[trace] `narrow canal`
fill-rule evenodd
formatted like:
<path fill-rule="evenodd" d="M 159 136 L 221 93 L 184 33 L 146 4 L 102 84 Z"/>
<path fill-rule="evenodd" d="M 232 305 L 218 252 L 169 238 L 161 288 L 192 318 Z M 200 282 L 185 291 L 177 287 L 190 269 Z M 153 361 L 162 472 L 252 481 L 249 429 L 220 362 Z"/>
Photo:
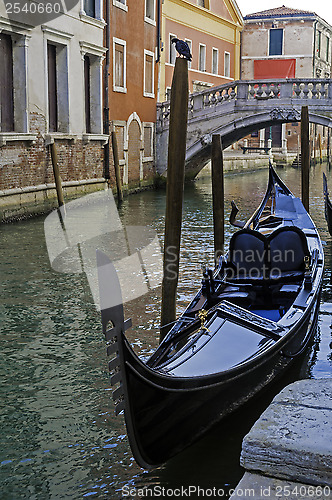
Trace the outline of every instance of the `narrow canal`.
<path fill-rule="evenodd" d="M 132 457 L 126 435 L 123 417 L 114 418 L 105 348 L 100 322 L 87 282 L 83 276 L 58 273 L 50 267 L 44 235 L 44 218 L 1 226 L 0 253 L 1 298 L 0 307 L 1 329 L 1 347 L 0 370 L 1 375 L 0 498 L 6 500 L 15 499 L 77 499 L 91 496 L 95 498 L 119 498 L 131 488 L 135 488 L 127 498 L 139 498 L 139 488 L 155 486 L 173 488 L 193 486 L 224 489 L 226 493 L 237 484 L 243 473 L 238 461 L 242 438 L 275 394 L 285 385 L 299 378 L 332 377 L 331 333 L 332 305 L 331 275 L 332 257 L 332 239 L 328 234 L 325 220 L 322 190 L 322 171 L 327 172 L 329 185 L 332 192 L 332 174 L 324 164 L 311 168 L 311 213 L 323 239 L 326 262 L 322 300 L 317 331 L 310 349 L 285 377 L 258 401 L 215 428 L 206 437 L 161 468 L 146 473 L 137 466 Z M 185 193 L 180 282 L 178 292 L 179 311 L 185 306 L 201 279 L 201 264 L 208 262 L 211 266 L 213 255 L 211 185 L 209 178 L 203 178 L 186 187 Z M 137 352 L 146 355 L 157 345 L 160 308 L 160 288 L 155 288 L 149 293 L 127 304 L 125 308 L 126 317 L 132 317 L 133 325 L 129 337 Z M 126 198 L 120 210 L 121 222 L 127 226 L 147 226 L 155 230 L 162 243 L 165 203 L 165 193 L 150 191 Z M 266 190 L 268 171 L 264 169 L 254 173 L 226 176 L 225 181 L 227 216 L 231 199 L 235 200 L 241 211 L 241 219 L 250 216 Z M 297 196 L 300 192 L 300 171 L 289 168 L 279 170 L 279 174 Z M 226 223 L 226 240 L 234 229 Z"/>

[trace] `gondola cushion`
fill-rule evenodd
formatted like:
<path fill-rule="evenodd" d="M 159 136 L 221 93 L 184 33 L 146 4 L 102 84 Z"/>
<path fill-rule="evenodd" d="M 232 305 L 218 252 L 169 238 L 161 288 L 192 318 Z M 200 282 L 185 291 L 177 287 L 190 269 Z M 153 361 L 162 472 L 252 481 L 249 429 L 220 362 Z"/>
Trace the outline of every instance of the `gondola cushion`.
<path fill-rule="evenodd" d="M 255 280 L 264 278 L 264 272 L 266 268 L 267 248 L 267 241 L 264 235 L 256 231 L 248 229 L 243 229 L 233 234 L 232 239 L 231 237 L 229 252 L 227 276 L 233 279 L 250 279 Z"/>
<path fill-rule="evenodd" d="M 294 282 L 301 280 L 303 277 L 305 257 L 310 255 L 307 244 L 306 238 L 302 230 L 294 226 L 284 226 L 275 231 L 267 237 L 259 232 L 246 228 L 234 233 L 231 239 L 230 243 L 228 259 L 226 269 L 226 278 L 233 282 L 248 282 L 256 283 L 263 280 Z"/>
<path fill-rule="evenodd" d="M 268 237 L 269 255 L 270 279 L 274 280 L 279 279 L 283 281 L 297 281 L 302 279 L 305 265 L 305 257 L 310 255 L 309 252 L 305 235 L 300 229 L 294 226 L 285 226 L 275 231 Z"/>

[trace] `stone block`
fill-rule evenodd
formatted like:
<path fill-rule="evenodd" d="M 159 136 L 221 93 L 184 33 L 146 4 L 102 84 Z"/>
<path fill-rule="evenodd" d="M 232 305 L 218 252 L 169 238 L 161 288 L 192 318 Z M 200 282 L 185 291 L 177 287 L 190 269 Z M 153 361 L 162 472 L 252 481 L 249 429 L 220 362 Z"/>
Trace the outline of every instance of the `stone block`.
<path fill-rule="evenodd" d="M 16 195 L 6 196 L 1 196 L 0 199 L 0 205 L 1 207 L 12 206 L 20 206 L 21 200 L 21 194 L 14 194 Z"/>
<path fill-rule="evenodd" d="M 332 489 L 328 486 L 320 486 L 283 480 L 279 479 L 246 472 L 233 493 L 230 497 L 230 500 L 242 499 L 249 499 L 251 498 L 255 500 L 278 499 L 282 500 L 287 498 L 289 500 L 332 500 Z"/>
<path fill-rule="evenodd" d="M 306 483 L 332 486 L 332 379 L 318 379 L 316 380 L 302 380 L 288 386 L 275 398 L 244 439 L 241 456 L 241 464 L 246 470 L 259 471 L 268 475 Z"/>

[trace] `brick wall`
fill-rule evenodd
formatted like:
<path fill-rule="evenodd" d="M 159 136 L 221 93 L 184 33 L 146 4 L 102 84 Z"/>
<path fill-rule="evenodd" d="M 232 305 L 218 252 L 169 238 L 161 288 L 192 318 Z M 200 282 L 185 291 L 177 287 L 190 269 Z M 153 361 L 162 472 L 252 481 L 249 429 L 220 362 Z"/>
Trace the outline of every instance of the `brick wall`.
<path fill-rule="evenodd" d="M 24 141 L 8 141 L 4 146 L 0 146 L 0 191 L 54 183 L 54 178 L 50 152 L 50 148 L 45 145 L 46 123 L 43 115 L 36 113 L 30 113 L 30 134 L 37 134 L 35 143 Z M 93 179 L 99 179 L 104 177 L 104 149 L 101 141 L 94 141 L 84 142 L 80 139 L 72 140 L 64 139 L 60 140 L 56 139 L 55 142 L 57 151 L 59 168 L 62 181 L 75 181 Z M 140 136 L 140 128 L 137 121 L 133 120 L 129 126 L 128 148 L 128 188 L 140 186 L 140 149 L 141 145 Z M 143 177 L 144 185 L 152 183 L 155 175 L 154 161 L 143 161 Z M 110 185 L 115 188 L 115 180 L 112 149 L 110 145 Z M 123 143 L 123 129 L 118 137 L 120 161 L 124 158 Z M 147 140 L 144 156 L 153 154 Z M 121 164 L 121 176 L 123 179 L 124 167 Z"/>
<path fill-rule="evenodd" d="M 41 114 L 30 113 L 30 133 L 38 135 L 35 144 L 23 141 L 11 141 L 0 148 L 0 190 L 4 190 L 50 183 L 54 182 L 53 172 L 49 147 L 45 146 L 44 134 L 46 129 L 45 119 Z M 83 180 L 103 177 L 103 147 L 101 141 L 91 141 L 84 143 L 81 139 L 75 140 L 55 140 L 57 150 L 60 173 L 63 181 Z"/>
<path fill-rule="evenodd" d="M 144 181 L 148 181 L 154 178 L 155 172 L 155 170 L 154 165 L 152 161 L 148 161 L 143 163 L 143 179 Z"/>

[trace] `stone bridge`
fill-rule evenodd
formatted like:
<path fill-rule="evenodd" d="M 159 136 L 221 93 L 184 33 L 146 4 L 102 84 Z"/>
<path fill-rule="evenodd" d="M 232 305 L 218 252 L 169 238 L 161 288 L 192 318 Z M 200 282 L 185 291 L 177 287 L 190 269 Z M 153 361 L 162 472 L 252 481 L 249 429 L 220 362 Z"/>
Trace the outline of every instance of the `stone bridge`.
<path fill-rule="evenodd" d="M 332 79 L 312 79 L 253 80 L 237 81 L 189 95 L 186 161 L 186 176 L 193 179 L 210 159 L 212 134 L 221 134 L 223 149 L 254 131 L 280 123 L 297 122 L 301 119 L 301 106 L 308 106 L 310 122 L 326 126 L 332 127 Z M 165 175 L 167 168 L 168 129 L 169 125 L 170 102 L 158 103 L 157 111 L 156 144 L 158 173 Z"/>

